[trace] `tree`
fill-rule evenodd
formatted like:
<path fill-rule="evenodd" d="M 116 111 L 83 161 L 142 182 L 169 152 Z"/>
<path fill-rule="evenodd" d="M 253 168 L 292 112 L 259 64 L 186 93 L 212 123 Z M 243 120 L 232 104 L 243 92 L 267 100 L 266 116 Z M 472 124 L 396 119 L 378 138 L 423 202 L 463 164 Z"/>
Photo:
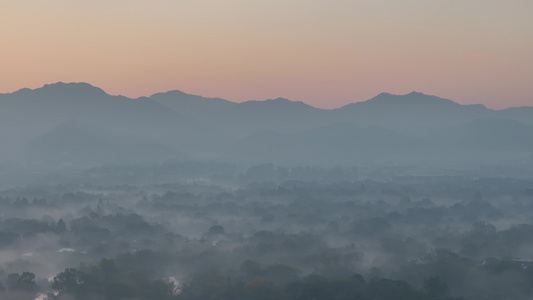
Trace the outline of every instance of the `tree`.
<path fill-rule="evenodd" d="M 51 286 L 52 290 L 58 293 L 67 292 L 74 294 L 79 286 L 84 283 L 84 276 L 83 272 L 77 270 L 72 268 L 68 268 L 63 272 L 54 277 L 53 282 Z"/>
<path fill-rule="evenodd" d="M 67 230 L 67 228 L 65 222 L 64 223 L 63 219 L 59 219 L 59 221 L 57 222 L 55 230 L 56 232 L 61 234 L 66 232 Z"/>
<path fill-rule="evenodd" d="M 208 235 L 212 236 L 219 235 L 223 235 L 225 234 L 225 230 L 224 230 L 223 226 L 219 225 L 214 225 L 209 228 Z"/>
<path fill-rule="evenodd" d="M 9 290 L 19 291 L 34 292 L 38 291 L 38 286 L 35 282 L 35 277 L 34 273 L 28 272 L 24 272 L 20 275 L 17 273 L 13 273 L 8 275 L 7 279 L 7 283 Z"/>

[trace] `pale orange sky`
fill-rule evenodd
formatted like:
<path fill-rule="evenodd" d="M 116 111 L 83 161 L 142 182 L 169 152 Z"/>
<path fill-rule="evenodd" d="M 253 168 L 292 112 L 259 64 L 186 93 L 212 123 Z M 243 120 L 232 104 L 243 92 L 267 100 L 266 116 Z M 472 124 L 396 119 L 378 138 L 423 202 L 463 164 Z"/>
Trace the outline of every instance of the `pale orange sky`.
<path fill-rule="evenodd" d="M 109 93 L 136 97 L 176 89 L 189 93 L 240 101 L 281 97 L 302 101 L 318 107 L 331 108 L 370 98 L 381 92 L 404 94 L 414 90 L 447 98 L 462 103 L 482 103 L 492 108 L 526 105 L 533 107 L 533 1 L 527 0 L 351 0 L 194 0 L 144 0 L 0 0 L 0 93 L 11 92 L 24 87 L 35 88 L 54 82 L 87 82 L 102 88 Z"/>

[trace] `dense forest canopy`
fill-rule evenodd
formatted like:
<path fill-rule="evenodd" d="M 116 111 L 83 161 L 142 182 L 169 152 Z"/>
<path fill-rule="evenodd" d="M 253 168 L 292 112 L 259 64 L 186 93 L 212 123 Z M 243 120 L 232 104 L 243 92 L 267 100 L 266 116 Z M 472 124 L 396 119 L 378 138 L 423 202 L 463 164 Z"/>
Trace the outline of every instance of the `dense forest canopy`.
<path fill-rule="evenodd" d="M 0 294 L 7 299 L 185 299 L 516 299 L 530 299 L 533 295 L 533 257 L 529 254 L 533 244 L 532 204 L 533 200 L 532 180 L 462 174 L 432 176 L 412 175 L 404 169 L 389 179 L 369 179 L 380 170 L 351 167 L 313 168 L 309 167 L 281 167 L 270 164 L 253 166 L 243 169 L 231 164 L 182 163 L 153 167 L 111 165 L 78 172 L 67 184 L 59 174 L 56 183 L 9 188 L 0 192 Z M 147 174 L 152 174 L 154 180 L 129 185 Z M 156 183 L 162 178 L 174 180 Z"/>

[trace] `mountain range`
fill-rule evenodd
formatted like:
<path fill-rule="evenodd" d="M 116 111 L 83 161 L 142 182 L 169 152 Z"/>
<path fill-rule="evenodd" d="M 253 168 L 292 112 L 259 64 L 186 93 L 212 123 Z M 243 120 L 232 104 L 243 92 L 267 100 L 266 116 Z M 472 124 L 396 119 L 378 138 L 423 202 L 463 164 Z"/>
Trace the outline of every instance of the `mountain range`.
<path fill-rule="evenodd" d="M 133 99 L 122 96 L 113 96 L 87 83 L 63 83 L 59 82 L 34 89 L 22 89 L 12 93 L 0 94 L 0 160 L 45 165 L 97 165 L 112 162 L 150 162 L 186 159 L 205 159 L 253 163 L 272 162 L 299 164 L 371 164 L 375 163 L 410 164 L 433 162 L 441 164 L 488 163 L 531 163 L 533 159 L 533 107 L 518 107 L 501 110 L 491 110 L 482 105 L 462 105 L 450 100 L 415 92 L 404 95 L 383 93 L 366 101 L 349 104 L 338 109 L 326 110 L 283 98 L 236 103 L 220 98 L 210 98 L 173 91 Z"/>

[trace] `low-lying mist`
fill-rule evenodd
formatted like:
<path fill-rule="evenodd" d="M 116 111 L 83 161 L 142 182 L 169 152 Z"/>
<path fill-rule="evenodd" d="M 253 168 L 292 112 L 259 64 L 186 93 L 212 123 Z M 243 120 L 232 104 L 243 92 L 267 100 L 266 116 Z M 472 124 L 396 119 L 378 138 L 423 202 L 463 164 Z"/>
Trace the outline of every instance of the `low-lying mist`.
<path fill-rule="evenodd" d="M 529 267 L 533 268 L 532 180 L 503 177 L 475 176 L 456 170 L 456 175 L 413 175 L 420 170 L 402 168 L 393 176 L 383 180 L 379 173 L 393 174 L 388 169 L 344 167 L 280 167 L 270 164 L 253 166 L 245 169 L 229 164 L 207 164 L 194 176 L 174 163 L 174 168 L 158 166 L 108 166 L 81 171 L 64 183 L 35 184 L 4 189 L 0 193 L 0 281 L 8 294 L 32 299 L 38 294 L 49 298 L 104 299 L 123 293 L 123 297 L 136 294 L 135 283 L 147 283 L 170 299 L 192 299 L 198 288 L 204 292 L 233 289 L 246 291 L 250 285 L 269 286 L 264 297 L 297 297 L 286 290 L 292 284 L 332 284 L 359 274 L 363 291 L 392 282 L 405 284 L 416 297 L 432 299 L 431 284 L 441 288 L 439 297 L 465 297 L 469 299 L 502 299 L 500 295 L 510 293 L 517 299 L 527 299 L 533 293 L 522 283 L 532 279 Z M 105 277 L 107 284 L 119 284 L 125 289 L 112 292 L 89 285 Z M 83 278 L 72 282 L 67 275 Z M 28 280 L 27 272 L 36 277 Z M 63 180 L 59 171 L 56 180 Z M 155 285 L 158 279 L 161 291 Z"/>

